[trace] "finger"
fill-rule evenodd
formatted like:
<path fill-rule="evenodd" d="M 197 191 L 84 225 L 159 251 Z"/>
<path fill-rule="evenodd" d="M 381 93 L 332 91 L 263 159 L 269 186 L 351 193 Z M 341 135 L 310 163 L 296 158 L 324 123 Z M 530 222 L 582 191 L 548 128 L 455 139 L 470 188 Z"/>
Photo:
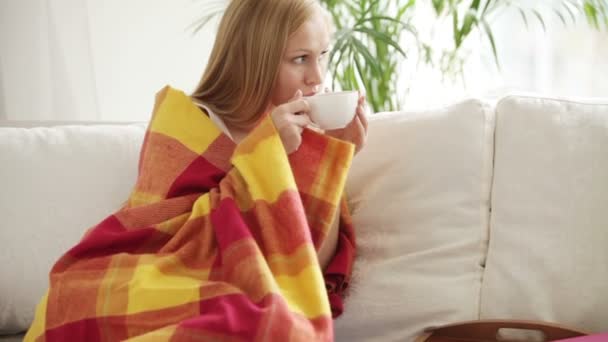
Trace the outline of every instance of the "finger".
<path fill-rule="evenodd" d="M 299 99 L 302 97 L 302 92 L 299 88 L 295 93 L 294 96 L 287 102 L 291 102 Z"/>
<path fill-rule="evenodd" d="M 358 91 L 360 96 L 361 96 L 365 97 L 366 95 L 366 90 L 364 87 L 363 89 L 359 89 Z"/>
<path fill-rule="evenodd" d="M 358 100 L 358 104 L 364 104 L 366 100 L 366 95 L 360 93 L 359 96 Z"/>
<path fill-rule="evenodd" d="M 302 136 L 301 135 L 304 129 L 304 127 L 296 126 L 296 131 L 298 134 L 298 136 Z M 301 142 L 301 139 L 298 139 L 299 142 Z"/>
<path fill-rule="evenodd" d="M 289 142 L 285 147 L 288 154 L 290 154 L 298 150 L 302 142 L 301 133 L 301 129 L 298 127 L 294 128 L 296 129 L 295 133 L 292 138 Z"/>
<path fill-rule="evenodd" d="M 356 148 L 356 152 L 358 152 L 363 146 L 365 142 L 366 138 L 366 129 L 363 124 L 359 118 L 359 116 L 357 116 L 356 123 L 356 129 L 357 135 L 356 133 L 354 141 Z"/>
<path fill-rule="evenodd" d="M 304 114 L 300 114 L 296 115 L 291 116 L 291 122 L 293 123 L 300 128 L 303 128 L 307 126 L 316 126 L 312 121 L 308 115 Z"/>
<path fill-rule="evenodd" d="M 319 133 L 324 134 L 325 132 L 324 130 L 317 125 L 313 123 L 313 125 L 307 125 L 306 128 L 316 132 Z"/>
<path fill-rule="evenodd" d="M 361 122 L 365 130 L 366 133 L 368 129 L 368 122 L 365 109 L 362 106 L 358 108 L 357 115 Z"/>
<path fill-rule="evenodd" d="M 365 127 L 360 118 L 360 116 L 358 116 L 356 117 L 355 126 L 356 132 L 359 134 L 355 135 L 359 137 L 364 137 L 366 132 L 366 131 Z"/>
<path fill-rule="evenodd" d="M 294 99 L 296 100 L 284 104 L 283 107 L 286 112 L 294 114 L 299 113 L 309 113 L 310 111 L 310 107 L 307 101 L 301 98 L 297 99 Z"/>
<path fill-rule="evenodd" d="M 365 120 L 365 124 L 367 124 L 367 120 L 365 118 L 361 119 L 360 117 L 364 115 L 361 114 L 365 112 L 364 111 L 361 105 L 358 105 L 356 109 L 355 115 L 354 115 L 352 119 L 346 127 L 356 127 L 357 119 L 360 121 L 361 121 Z"/>

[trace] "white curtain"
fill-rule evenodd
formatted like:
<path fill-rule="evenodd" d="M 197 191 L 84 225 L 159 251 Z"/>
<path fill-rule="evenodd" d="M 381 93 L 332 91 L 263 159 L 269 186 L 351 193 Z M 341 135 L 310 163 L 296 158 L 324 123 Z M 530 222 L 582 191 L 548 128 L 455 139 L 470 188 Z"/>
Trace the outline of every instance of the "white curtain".
<path fill-rule="evenodd" d="M 0 1 L 0 44 L 2 51 L 0 63 L 0 72 L 2 79 L 0 91 L 2 117 L 6 119 L 38 119 L 42 120 L 61 119 L 95 119 L 99 117 L 96 99 L 92 60 L 90 55 L 88 21 L 86 2 L 75 0 L 51 1 L 30 0 L 12 1 Z"/>
<path fill-rule="evenodd" d="M 149 119 L 155 93 L 167 83 L 189 92 L 196 85 L 203 71 L 212 43 L 212 26 L 194 36 L 190 27 L 201 15 L 202 1 L 179 0 L 0 0 L 0 119 L 26 120 L 140 121 Z"/>

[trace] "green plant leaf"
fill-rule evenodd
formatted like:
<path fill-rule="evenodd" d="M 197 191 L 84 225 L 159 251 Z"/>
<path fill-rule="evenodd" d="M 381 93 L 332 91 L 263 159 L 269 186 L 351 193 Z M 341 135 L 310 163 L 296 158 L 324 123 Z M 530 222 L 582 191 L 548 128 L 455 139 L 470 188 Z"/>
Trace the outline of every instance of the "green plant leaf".
<path fill-rule="evenodd" d="M 373 88 L 370 86 L 369 81 L 370 83 L 370 78 L 364 77 L 360 77 L 362 81 L 363 85 L 366 90 L 366 94 L 370 94 L 369 98 L 374 100 L 375 96 L 373 96 Z M 357 57 L 355 57 L 354 60 L 357 71 L 359 75 L 366 76 L 366 71 Z"/>
<path fill-rule="evenodd" d="M 381 0 L 372 0 L 369 5 L 361 14 L 361 18 L 363 18 L 365 17 L 377 6 L 380 1 Z"/>
<path fill-rule="evenodd" d="M 414 9 L 416 2 L 416 0 L 407 0 L 409 1 L 405 4 L 400 6 L 397 12 L 397 14 L 395 18 L 398 20 L 400 20 L 407 11 L 412 10 Z"/>
<path fill-rule="evenodd" d="M 223 0 L 209 0 L 204 3 L 203 10 L 206 14 L 197 20 L 188 27 L 188 30 L 192 30 L 192 34 L 195 35 L 213 19 L 218 16 L 220 16 L 224 12 L 226 5 Z"/>
<path fill-rule="evenodd" d="M 564 26 L 565 27 L 567 27 L 567 23 L 565 18 L 561 12 L 557 9 L 554 9 L 554 11 L 556 14 L 560 19 Z"/>
<path fill-rule="evenodd" d="M 398 43 L 393 40 L 390 36 L 382 32 L 377 31 L 364 27 L 360 27 L 355 29 L 355 31 L 365 33 L 369 35 L 374 37 L 376 40 L 391 46 L 397 50 L 403 57 L 407 57 L 406 53 L 402 49 Z"/>
<path fill-rule="evenodd" d="M 371 17 L 367 17 L 359 19 L 355 24 L 354 27 L 357 27 L 365 23 L 372 21 L 381 21 L 383 20 L 391 22 L 399 25 L 405 28 L 408 25 L 392 17 L 384 16 L 373 16 Z"/>
<path fill-rule="evenodd" d="M 585 1 L 584 6 L 584 11 L 588 21 L 594 28 L 599 30 L 599 23 L 597 15 L 597 11 L 596 7 L 591 4 L 590 1 Z"/>
<path fill-rule="evenodd" d="M 461 41 L 465 37 L 470 33 L 474 23 L 477 21 L 476 12 L 471 10 L 469 10 L 466 14 L 464 20 L 463 25 L 460 32 L 460 37 Z"/>
<path fill-rule="evenodd" d="M 529 29 L 529 25 L 526 13 L 525 12 L 523 9 L 518 7 L 518 10 L 524 22 L 526 29 Z"/>
<path fill-rule="evenodd" d="M 356 88 L 357 88 L 357 79 L 354 67 L 351 65 L 347 68 L 347 72 L 346 72 L 348 79 L 348 89 L 344 89 L 347 90 L 352 90 Z"/>
<path fill-rule="evenodd" d="M 487 13 L 491 3 L 492 3 L 492 0 L 486 0 L 485 6 L 484 7 L 482 11 L 482 16 L 485 16 L 486 12 Z"/>
<path fill-rule="evenodd" d="M 452 10 L 452 17 L 453 37 L 456 50 L 460 47 L 462 41 L 461 38 L 461 32 L 459 28 L 458 11 L 456 7 L 454 7 L 450 10 Z"/>
<path fill-rule="evenodd" d="M 542 27 L 545 32 L 547 31 L 547 28 L 545 24 L 544 20 L 542 16 L 536 9 L 532 9 L 533 14 L 535 15 L 541 24 Z"/>
<path fill-rule="evenodd" d="M 434 9 L 437 16 L 440 16 L 442 14 L 445 7 L 445 0 L 433 0 L 432 3 Z"/>
<path fill-rule="evenodd" d="M 566 1 L 562 3 L 562 5 L 566 10 L 569 14 L 573 24 L 576 22 L 576 16 L 574 12 L 570 7 L 568 4 L 571 4 L 575 9 L 577 8 L 576 4 L 572 4 L 572 2 L 570 1 Z"/>
<path fill-rule="evenodd" d="M 474 10 L 475 13 L 479 8 L 480 4 L 480 0 L 473 0 L 473 2 L 471 4 L 470 8 Z"/>
<path fill-rule="evenodd" d="M 491 45 L 493 54 L 495 61 L 495 63 L 500 70 L 500 64 L 498 58 L 497 50 L 494 37 L 490 26 L 487 21 L 483 20 L 482 23 L 485 32 Z"/>
<path fill-rule="evenodd" d="M 350 38 L 352 34 L 352 30 L 348 29 L 344 29 L 342 30 L 341 30 L 336 34 L 337 38 L 335 43 L 333 46 L 328 59 L 330 64 L 332 63 L 337 53 L 340 53 L 340 58 L 347 45 L 348 45 L 347 42 Z"/>
<path fill-rule="evenodd" d="M 335 45 L 330 54 L 328 64 L 332 67 L 333 71 L 332 76 L 332 83 L 339 78 L 337 78 L 338 73 L 340 70 L 339 66 L 343 65 L 347 66 L 349 61 L 352 54 L 351 44 L 347 43 L 349 42 L 351 36 L 345 36 L 340 45 Z M 345 58 L 347 62 L 343 62 L 343 58 Z M 338 56 L 336 60 L 335 58 L 336 54 Z"/>
<path fill-rule="evenodd" d="M 340 52 L 340 57 L 334 64 L 333 62 L 332 85 L 333 85 L 335 80 L 339 80 L 338 81 L 342 87 L 345 84 L 340 80 L 342 80 L 338 74 L 340 71 L 344 71 L 345 68 L 348 67 L 350 58 L 351 60 L 352 51 L 349 44 L 345 44 L 343 48 Z M 348 56 L 344 59 L 347 61 L 343 63 L 342 60 L 344 55 Z M 342 66 L 341 68 L 338 66 Z"/>
<path fill-rule="evenodd" d="M 604 18 L 603 19 L 604 24 L 608 29 L 608 0 L 597 0 L 598 4 L 597 8 L 598 10 L 598 17 Z"/>
<path fill-rule="evenodd" d="M 369 65 L 373 72 L 373 76 L 380 76 L 382 73 L 382 68 L 374 57 L 369 51 L 367 47 L 358 39 L 353 37 L 351 41 L 353 45 L 354 50 L 362 55 L 365 61 L 366 65 Z"/>

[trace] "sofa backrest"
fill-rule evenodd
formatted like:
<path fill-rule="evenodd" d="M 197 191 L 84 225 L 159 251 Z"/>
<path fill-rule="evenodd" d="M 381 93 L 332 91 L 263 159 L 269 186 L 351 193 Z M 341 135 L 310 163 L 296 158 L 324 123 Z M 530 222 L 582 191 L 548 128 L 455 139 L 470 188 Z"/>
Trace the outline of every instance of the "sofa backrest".
<path fill-rule="evenodd" d="M 523 319 L 538 319 L 565 324 L 589 331 L 608 331 L 608 101 L 591 103 L 578 101 L 519 96 L 505 98 L 498 103 L 496 109 L 495 155 L 492 194 L 492 211 L 489 234 L 490 240 L 481 295 L 480 318 L 516 317 Z"/>
<path fill-rule="evenodd" d="M 0 332 L 16 332 L 26 329 L 32 320 L 35 307 L 48 285 L 48 275 L 50 268 L 59 256 L 78 241 L 86 229 L 97 223 L 118 208 L 127 197 L 136 179 L 138 157 L 145 130 L 145 125 L 79 125 L 30 128 L 0 128 L 0 227 Z"/>
<path fill-rule="evenodd" d="M 351 206 L 358 244 L 358 255 L 344 314 L 336 322 L 336 338 L 340 341 L 409 341 L 425 327 L 451 322 L 476 319 L 479 311 L 479 295 L 483 272 L 482 263 L 486 253 L 493 152 L 493 110 L 475 99 L 435 110 L 419 112 L 376 114 L 371 118 L 367 145 L 355 159 L 347 184 L 347 193 Z"/>

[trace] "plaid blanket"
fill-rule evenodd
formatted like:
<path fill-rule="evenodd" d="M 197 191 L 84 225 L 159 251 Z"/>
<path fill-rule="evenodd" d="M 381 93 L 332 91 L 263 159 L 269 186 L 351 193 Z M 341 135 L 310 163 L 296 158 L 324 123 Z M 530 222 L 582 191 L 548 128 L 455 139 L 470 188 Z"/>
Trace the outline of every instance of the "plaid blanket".
<path fill-rule="evenodd" d="M 304 131 L 302 144 L 298 151 L 287 156 L 272 121 L 268 116 L 239 144 L 232 143 L 183 92 L 167 87 L 157 94 L 155 108 L 141 149 L 138 180 L 129 198 L 122 208 L 89 230 L 79 242 L 56 262 L 50 273 L 50 286 L 36 310 L 35 319 L 26 336 L 26 341 L 109 341 L 130 339 L 134 341 L 178 340 L 183 341 L 328 341 L 333 339 L 332 310 L 334 317 L 342 311 L 341 295 L 347 285 L 354 256 L 354 239 L 350 218 L 342 195 L 346 177 L 353 155 L 353 145 L 308 130 Z M 315 254 L 324 240 L 336 211 L 341 210 L 340 235 L 336 254 L 323 274 Z"/>

